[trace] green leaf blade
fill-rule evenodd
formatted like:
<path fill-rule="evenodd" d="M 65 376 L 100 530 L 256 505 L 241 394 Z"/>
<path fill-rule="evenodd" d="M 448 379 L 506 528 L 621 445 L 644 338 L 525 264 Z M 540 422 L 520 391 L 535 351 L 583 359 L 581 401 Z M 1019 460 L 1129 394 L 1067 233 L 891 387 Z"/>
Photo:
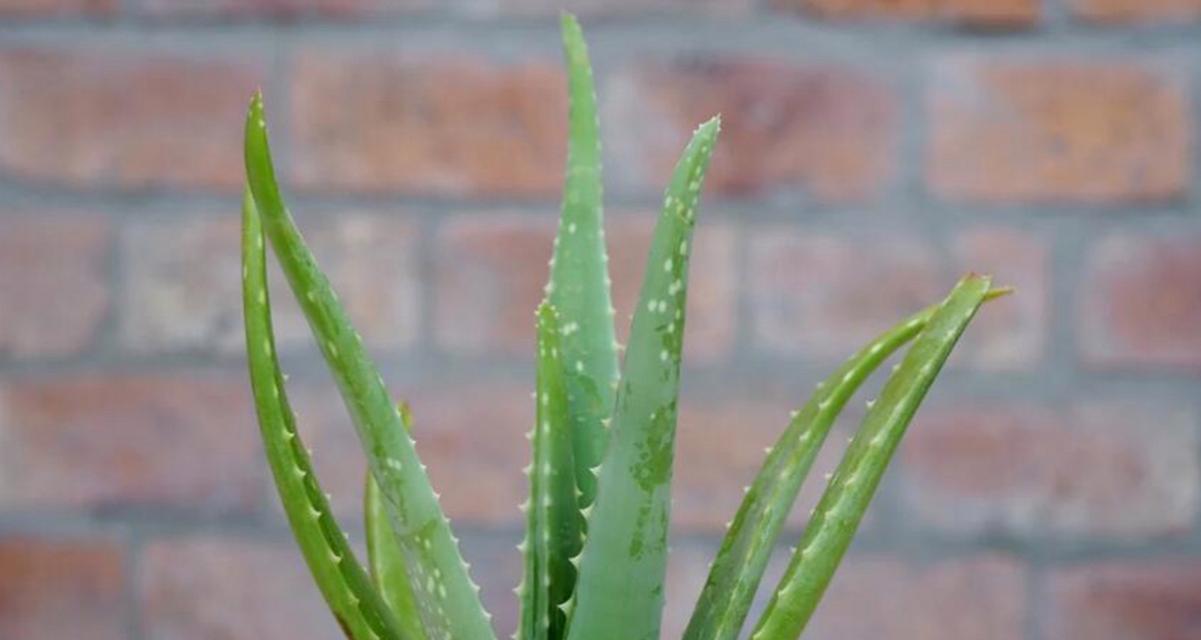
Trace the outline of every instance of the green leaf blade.
<path fill-rule="evenodd" d="M 820 501 L 782 579 L 751 637 L 755 640 L 782 640 L 799 637 L 833 576 L 907 427 L 959 338 L 984 300 L 990 295 L 988 277 L 970 275 L 962 280 L 930 319 L 897 369 L 887 381 L 878 400 L 870 404 L 870 408 Z"/>
<path fill-rule="evenodd" d="M 849 399 L 880 364 L 911 339 L 924 327 L 936 308 L 931 307 L 905 320 L 872 341 L 821 383 L 803 408 L 795 413 L 787 428 L 769 451 L 764 463 L 745 496 L 722 542 L 684 636 L 684 640 L 732 640 L 738 637 L 769 559 L 777 537 L 831 427 Z"/>
<path fill-rule="evenodd" d="M 421 622 L 420 608 L 413 591 L 408 571 L 404 563 L 403 552 L 394 535 L 379 488 L 371 474 L 367 472 L 364 493 L 364 514 L 368 563 L 372 580 L 381 597 L 395 616 L 405 638 L 416 640 L 428 640 Z M 405 417 L 406 426 L 410 426 L 409 420 Z M 402 407 L 402 415 L 406 414 Z"/>
<path fill-rule="evenodd" d="M 358 434 L 410 572 L 410 580 L 419 603 L 424 627 L 433 636 L 445 635 L 460 640 L 492 640 L 495 636 L 485 611 L 452 532 L 401 417 L 358 335 L 287 211 L 275 179 L 260 94 L 255 96 L 248 112 L 245 134 L 245 159 L 249 185 L 269 239 L 334 378 Z"/>
<path fill-rule="evenodd" d="M 289 524 L 318 587 L 346 635 L 354 640 L 385 639 L 424 640 L 418 636 L 408 635 L 372 586 L 367 574 L 355 558 L 319 484 L 296 426 L 277 359 L 267 287 L 265 253 L 261 223 L 253 201 L 248 192 L 243 201 L 242 261 L 243 265 L 243 304 L 249 375 L 265 452 Z"/>
<path fill-rule="evenodd" d="M 679 374 L 683 338 L 687 267 L 700 190 L 719 128 L 718 118 L 701 125 L 682 155 L 666 193 L 664 207 L 655 230 L 638 307 L 635 312 L 621 380 L 617 394 L 607 454 L 599 476 L 597 498 L 590 516 L 568 636 L 571 640 L 607 640 L 618 637 L 630 640 L 658 640 L 662 612 Z"/>
<path fill-rule="evenodd" d="M 608 419 L 613 405 L 614 387 L 618 377 L 618 363 L 603 225 L 601 148 L 594 81 L 587 48 L 581 28 L 574 16 L 564 13 L 561 20 L 563 44 L 568 73 L 569 139 L 563 200 L 547 292 L 548 298 L 561 316 L 561 339 L 564 361 L 569 364 L 565 375 L 571 409 L 572 431 L 581 509 L 593 503 L 596 490 L 595 469 L 601 462 L 607 440 L 603 422 Z"/>
<path fill-rule="evenodd" d="M 575 583 L 576 569 L 573 563 L 581 551 L 583 536 L 583 520 L 578 508 L 567 394 L 563 370 L 558 313 L 549 303 L 544 302 L 538 309 L 538 343 L 536 403 L 536 422 L 531 435 L 533 454 L 529 472 L 531 494 L 527 509 L 527 533 L 523 546 L 526 571 L 519 592 L 522 602 L 521 626 L 517 637 L 522 640 L 558 640 L 563 637 L 567 618 L 564 610 L 571 597 Z"/>

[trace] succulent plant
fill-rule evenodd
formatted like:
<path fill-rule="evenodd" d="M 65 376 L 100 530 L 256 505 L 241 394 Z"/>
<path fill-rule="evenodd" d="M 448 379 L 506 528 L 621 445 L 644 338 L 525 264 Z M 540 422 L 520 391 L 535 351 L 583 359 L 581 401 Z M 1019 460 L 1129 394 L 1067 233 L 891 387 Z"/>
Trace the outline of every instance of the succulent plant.
<path fill-rule="evenodd" d="M 688 270 L 698 199 L 721 122 L 716 117 L 700 126 L 684 150 L 666 190 L 623 360 L 615 339 L 602 220 L 601 156 L 593 79 L 583 35 L 573 16 L 562 19 L 570 98 L 569 139 L 564 198 L 545 299 L 536 311 L 536 422 L 531 432 L 530 499 L 525 505 L 524 578 L 517 591 L 520 602 L 518 640 L 652 640 L 659 637 L 666 568 L 671 486 Z M 414 446 L 408 409 L 394 400 L 287 211 L 274 175 L 261 94 L 251 100 L 245 131 L 246 192 L 243 201 L 243 293 L 249 372 L 266 455 L 293 533 L 317 585 L 346 635 L 356 640 L 482 640 L 496 637 L 454 534 Z M 684 636 L 690 640 L 725 640 L 739 637 L 773 547 L 800 488 L 837 416 L 867 377 L 900 348 L 913 341 L 868 411 L 809 521 L 787 569 L 750 637 L 757 639 L 789 639 L 799 637 L 842 558 L 904 432 L 962 332 L 982 303 L 1007 291 L 990 288 L 989 278 L 968 274 L 943 301 L 901 322 L 871 342 L 816 388 L 768 453 L 727 531 Z M 331 510 L 297 431 L 276 353 L 267 287 L 265 238 L 269 242 L 334 377 L 368 459 L 365 505 L 368 567 L 361 566 Z"/>

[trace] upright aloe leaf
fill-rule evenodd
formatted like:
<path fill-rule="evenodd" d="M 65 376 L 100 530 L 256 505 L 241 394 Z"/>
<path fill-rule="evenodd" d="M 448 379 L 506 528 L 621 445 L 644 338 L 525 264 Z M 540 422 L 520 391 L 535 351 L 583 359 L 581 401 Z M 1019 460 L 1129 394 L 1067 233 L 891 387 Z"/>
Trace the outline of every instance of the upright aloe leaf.
<path fill-rule="evenodd" d="M 762 467 L 746 494 L 724 538 L 684 635 L 684 640 L 732 640 L 738 637 L 753 600 L 778 535 L 830 429 L 847 402 L 869 376 L 898 349 L 920 333 L 938 308 L 937 304 L 921 311 L 885 332 L 855 354 L 831 375 L 821 382 L 802 409 L 794 413 L 789 425 L 769 451 Z M 994 297 L 1008 293 L 1008 289 L 993 289 L 987 297 Z"/>
<path fill-rule="evenodd" d="M 516 637 L 520 640 L 557 640 L 563 637 L 567 617 L 562 609 L 571 597 L 576 570 L 572 562 L 579 554 L 582 544 L 582 517 L 577 506 L 572 444 L 560 338 L 561 333 L 557 311 L 546 301 L 537 310 L 538 326 L 536 405 L 536 423 L 531 434 L 533 456 L 528 472 L 531 491 L 530 501 L 524 506 L 527 516 L 527 534 L 521 546 L 525 562 L 523 582 L 518 591 L 521 602 L 520 626 Z"/>
<path fill-rule="evenodd" d="M 597 497 L 589 522 L 568 636 L 572 640 L 658 640 L 663 601 L 680 361 L 683 339 L 687 271 L 696 209 L 704 176 L 719 128 L 717 117 L 697 129 L 675 170 L 652 241 L 638 307 L 634 316 L 622 376 L 616 398 L 610 440 L 598 481 Z"/>
<path fill-rule="evenodd" d="M 805 532 L 778 587 L 751 637 L 755 640 L 784 640 L 798 638 L 811 616 L 849 545 L 903 434 L 958 339 L 989 292 L 989 278 L 972 275 L 962 280 L 929 320 L 898 368 L 887 381 L 878 400 L 869 404 L 870 408 L 806 527 Z"/>
<path fill-rule="evenodd" d="M 409 579 L 409 573 L 404 564 L 403 553 L 395 536 L 377 485 L 369 471 L 366 475 L 364 498 L 364 515 L 368 561 L 371 577 L 381 597 L 395 615 L 405 637 L 417 640 L 428 640 L 421 623 L 420 610 Z M 406 405 L 402 403 L 399 407 L 406 430 L 411 430 L 412 422 Z"/>
<path fill-rule="evenodd" d="M 285 207 L 274 176 L 260 94 L 251 101 L 245 129 L 245 163 L 251 191 L 280 264 L 328 364 L 357 431 L 404 556 L 425 629 L 430 635 L 458 640 L 487 640 L 495 637 L 478 595 L 479 587 L 472 582 L 454 536 L 408 434 L 382 380 L 328 282 L 301 237 Z"/>
<path fill-rule="evenodd" d="M 580 26 L 573 16 L 565 13 L 562 18 L 562 36 L 568 72 L 569 120 L 570 131 L 563 203 L 547 291 L 548 299 L 559 312 L 563 361 L 567 364 L 566 377 L 581 509 L 593 503 L 596 486 L 595 468 L 600 464 L 606 441 L 604 425 L 612 409 L 618 369 L 603 224 L 600 138 L 593 77 L 586 46 Z"/>
<path fill-rule="evenodd" d="M 266 280 L 265 254 L 261 224 L 253 201 L 248 192 L 243 201 L 243 230 L 242 245 L 244 318 L 250 379 L 266 455 L 286 514 L 298 544 L 320 590 L 346 635 L 354 640 L 383 639 L 421 640 L 420 636 L 406 635 L 373 587 L 366 573 L 356 560 L 343 532 L 331 513 L 327 499 L 318 482 L 296 427 L 276 355 Z"/>

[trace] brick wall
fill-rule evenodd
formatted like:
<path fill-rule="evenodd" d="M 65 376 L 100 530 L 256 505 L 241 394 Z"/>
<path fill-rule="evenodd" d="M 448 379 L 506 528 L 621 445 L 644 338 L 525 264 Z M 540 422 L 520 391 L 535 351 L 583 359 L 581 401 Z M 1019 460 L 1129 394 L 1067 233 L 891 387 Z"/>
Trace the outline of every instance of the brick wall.
<path fill-rule="evenodd" d="M 689 129 L 715 111 L 726 117 L 697 237 L 678 459 L 668 638 L 678 635 L 721 531 L 769 444 L 820 374 L 881 327 L 941 295 L 964 269 L 989 271 L 1021 292 L 985 310 L 920 415 L 809 635 L 836 640 L 1180 640 L 1201 637 L 1201 226 L 1195 149 L 1201 105 L 1201 1 L 1186 0 L 578 0 L 596 59 L 605 142 L 613 281 L 621 320 L 631 309 L 657 195 Z M 252 88 L 263 86 L 292 207 L 394 388 L 413 401 L 419 443 L 501 627 L 512 628 L 526 440 L 520 437 L 530 421 L 532 311 L 545 275 L 564 153 L 565 99 L 553 2 L 549 0 L 0 0 L 0 638 L 169 640 L 314 639 L 337 636 L 290 539 L 263 464 L 242 364 L 237 242 L 241 115 Z M 362 465 L 351 431 L 295 307 L 281 301 L 280 345 L 319 470 L 355 535 Z M 819 490 L 808 487 L 796 512 L 803 515 Z M 846 436 L 861 409 L 837 427 Z"/>

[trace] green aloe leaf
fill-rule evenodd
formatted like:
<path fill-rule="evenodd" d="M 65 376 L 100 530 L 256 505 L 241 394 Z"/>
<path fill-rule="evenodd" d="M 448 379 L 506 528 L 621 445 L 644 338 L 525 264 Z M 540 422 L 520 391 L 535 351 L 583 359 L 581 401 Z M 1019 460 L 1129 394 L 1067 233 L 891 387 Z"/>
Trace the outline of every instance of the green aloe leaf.
<path fill-rule="evenodd" d="M 361 340 L 301 236 L 285 206 L 276 181 L 271 158 L 261 96 L 256 94 L 250 105 L 245 130 L 245 160 L 250 189 L 264 223 L 265 231 L 332 373 L 357 432 L 403 554 L 426 631 L 436 637 L 448 636 L 457 640 L 489 640 L 495 637 L 478 595 L 479 587 L 471 580 L 452 531 L 400 415 Z"/>
<path fill-rule="evenodd" d="M 428 640 L 421 623 L 420 610 L 410 582 L 408 571 L 405 566 L 402 550 L 394 534 L 377 485 L 369 471 L 366 475 L 364 498 L 364 513 L 368 563 L 373 582 L 384 601 L 395 615 L 405 637 L 417 640 Z M 401 403 L 399 407 L 406 430 L 411 430 L 412 422 L 407 406 Z"/>
<path fill-rule="evenodd" d="M 784 640 L 798 638 L 809 620 L 849 545 L 884 473 L 907 427 L 959 338 L 989 293 L 990 280 L 986 277 L 971 275 L 962 280 L 929 320 L 896 370 L 888 379 L 877 401 L 869 403 L 869 410 L 818 504 L 786 571 L 751 637 L 755 640 Z"/>
<path fill-rule="evenodd" d="M 419 640 L 419 636 L 405 634 L 356 559 L 330 509 L 327 498 L 318 482 L 296 426 L 277 359 L 267 287 L 265 253 L 261 223 L 253 201 L 248 192 L 243 199 L 243 230 L 242 245 L 244 318 L 249 372 L 255 405 L 267 459 L 290 526 L 318 587 L 346 635 L 354 640 L 383 639 Z"/>
<path fill-rule="evenodd" d="M 520 640 L 557 640 L 563 637 L 567 617 L 565 611 L 575 583 L 576 569 L 572 562 L 580 553 L 583 537 L 583 518 L 578 508 L 566 387 L 564 378 L 558 313 L 549 303 L 544 302 L 537 310 L 538 326 L 536 405 L 536 422 L 531 434 L 533 454 L 528 473 L 531 490 L 530 500 L 524 507 L 527 518 L 526 538 L 520 547 L 524 553 L 525 569 L 522 585 L 518 589 L 521 605 L 520 626 L 516 637 Z"/>
<path fill-rule="evenodd" d="M 563 202 L 547 291 L 548 298 L 561 315 L 560 332 L 574 446 L 580 507 L 584 508 L 593 503 L 596 487 L 595 469 L 601 462 L 606 440 L 604 424 L 612 410 L 618 365 L 603 226 L 601 153 L 594 81 L 586 45 L 578 21 L 568 13 L 562 16 L 562 37 L 568 73 L 569 119 L 569 140 Z"/>
<path fill-rule="evenodd" d="M 687 271 L 696 209 L 706 169 L 719 129 L 718 117 L 697 129 L 676 167 L 654 235 L 616 399 L 608 448 L 598 479 L 597 497 L 588 521 L 588 534 L 582 555 L 575 602 L 567 637 L 573 640 L 658 640 L 662 612 L 680 361 L 683 339 Z"/>
<path fill-rule="evenodd" d="M 759 585 L 774 545 L 800 489 L 837 417 L 858 388 L 882 363 L 923 329 L 939 307 L 934 305 L 917 313 L 886 331 L 856 353 L 831 375 L 821 382 L 805 405 L 793 415 L 788 426 L 768 452 L 762 467 L 748 490 L 724 538 L 684 635 L 684 640 L 732 640 L 738 637 Z M 992 289 L 989 298 L 1009 293 L 1007 289 Z"/>

